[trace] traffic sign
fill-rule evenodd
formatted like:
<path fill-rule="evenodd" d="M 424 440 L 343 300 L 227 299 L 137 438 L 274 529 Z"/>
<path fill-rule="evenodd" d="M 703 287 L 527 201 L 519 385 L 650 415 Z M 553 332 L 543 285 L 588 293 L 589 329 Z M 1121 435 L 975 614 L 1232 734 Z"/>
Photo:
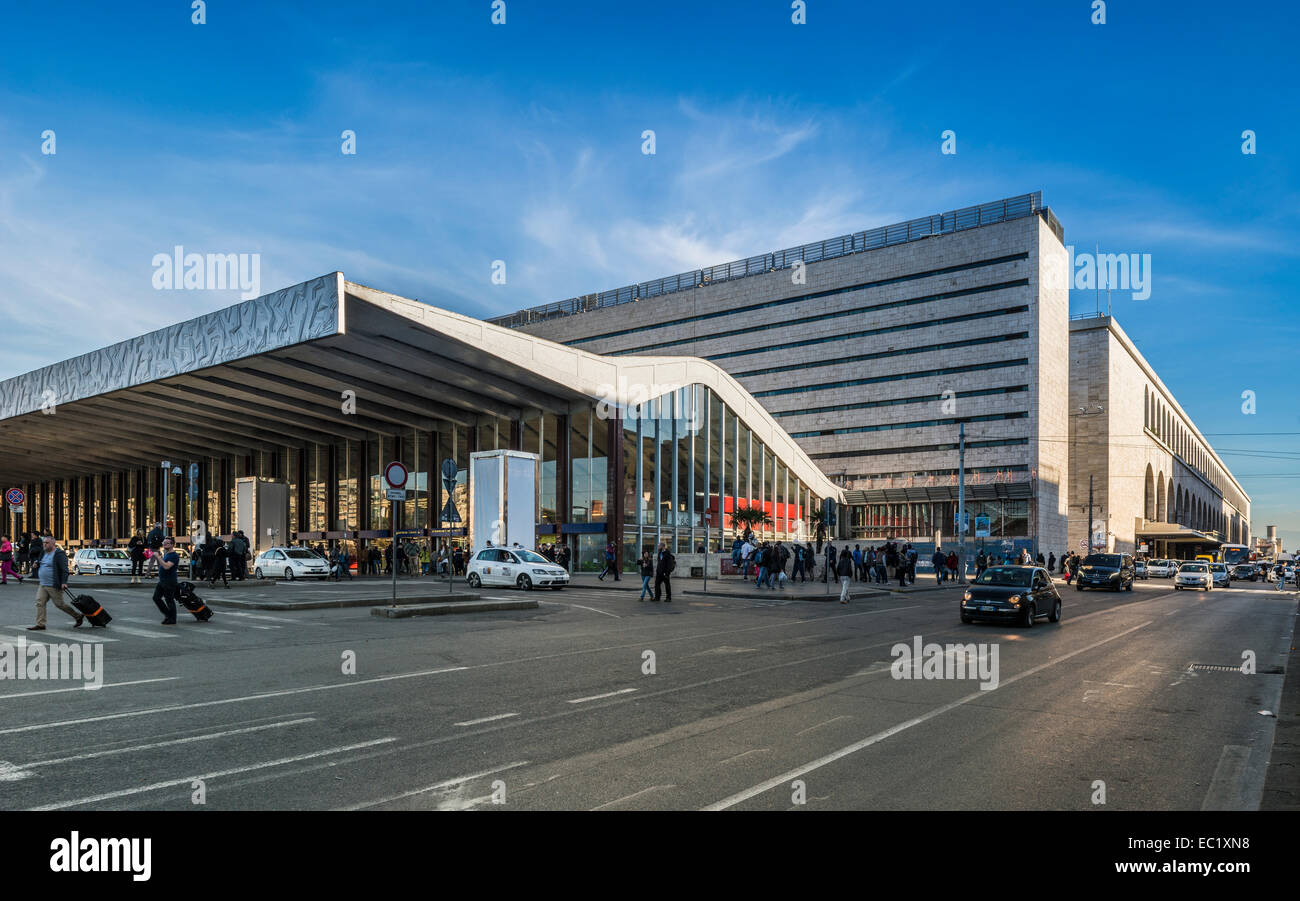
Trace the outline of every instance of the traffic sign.
<path fill-rule="evenodd" d="M 19 488 L 11 488 L 6 493 L 6 499 L 8 503 L 14 506 L 21 506 L 25 503 L 26 497 L 25 492 Z"/>
<path fill-rule="evenodd" d="M 11 513 L 16 514 L 21 514 L 25 513 L 25 505 L 18 505 L 10 507 Z"/>
<path fill-rule="evenodd" d="M 1079 543 L 1080 549 L 1087 549 L 1087 539 L 1080 539 Z"/>
<path fill-rule="evenodd" d="M 389 463 L 384 470 L 384 476 L 389 486 L 395 489 L 405 487 L 409 474 L 406 467 L 400 462 L 395 461 Z"/>
<path fill-rule="evenodd" d="M 387 490 L 386 496 L 389 501 L 403 501 L 407 500 L 407 490 L 403 488 L 391 488 Z"/>

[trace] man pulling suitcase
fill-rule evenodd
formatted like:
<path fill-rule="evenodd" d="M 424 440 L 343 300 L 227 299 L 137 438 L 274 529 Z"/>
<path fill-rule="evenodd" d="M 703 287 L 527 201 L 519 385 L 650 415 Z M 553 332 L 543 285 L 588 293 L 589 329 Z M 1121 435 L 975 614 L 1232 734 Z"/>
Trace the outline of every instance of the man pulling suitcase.
<path fill-rule="evenodd" d="M 176 592 L 178 585 L 179 555 L 175 552 L 173 539 L 169 536 L 162 540 L 158 563 L 158 582 L 152 599 L 164 616 L 163 625 L 176 625 Z"/>

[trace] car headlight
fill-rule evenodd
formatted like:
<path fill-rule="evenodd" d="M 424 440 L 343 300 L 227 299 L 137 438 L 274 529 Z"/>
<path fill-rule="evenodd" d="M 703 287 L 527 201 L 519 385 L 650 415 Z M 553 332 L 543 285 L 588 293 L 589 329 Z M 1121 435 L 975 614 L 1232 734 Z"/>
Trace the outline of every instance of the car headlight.
<path fill-rule="evenodd" d="M 550 574 L 548 570 L 535 568 L 532 570 L 534 574 L 543 575 L 548 575 Z"/>
<path fill-rule="evenodd" d="M 964 594 L 963 599 L 965 601 L 970 601 L 972 597 L 971 591 L 967 590 Z"/>
<path fill-rule="evenodd" d="M 1009 603 L 1013 606 L 1018 606 L 1021 599 L 1020 595 L 1012 595 L 1007 599 Z"/>

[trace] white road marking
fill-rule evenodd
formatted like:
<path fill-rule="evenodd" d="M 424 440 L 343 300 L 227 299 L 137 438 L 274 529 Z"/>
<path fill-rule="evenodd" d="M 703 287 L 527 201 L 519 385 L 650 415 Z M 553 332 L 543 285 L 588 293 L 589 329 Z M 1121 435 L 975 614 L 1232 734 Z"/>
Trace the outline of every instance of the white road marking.
<path fill-rule="evenodd" d="M 84 762 L 118 754 L 128 753 L 221 738 L 228 736 L 244 734 L 308 723 L 317 721 L 315 717 L 307 717 L 298 719 L 212 733 L 204 734 L 134 746 L 105 750 L 95 750 L 79 755 L 33 762 L 23 765 L 27 769 L 43 766 L 50 766 L 73 762 Z"/>
<path fill-rule="evenodd" d="M 117 625 L 118 620 L 116 618 L 108 627 L 115 633 L 119 633 L 138 636 L 150 639 L 173 639 L 179 636 L 174 632 L 166 632 L 142 629 L 130 626 L 125 626 Z"/>
<path fill-rule="evenodd" d="M 590 809 L 593 811 L 601 810 L 656 790 L 676 788 L 676 785 L 657 785 L 626 796 Z"/>
<path fill-rule="evenodd" d="M 841 715 L 807 728 L 796 733 L 796 735 L 801 735 L 813 730 L 829 724 L 838 720 L 852 718 L 847 715 Z"/>
<path fill-rule="evenodd" d="M 223 705 L 312 692 L 336 689 L 466 670 L 467 666 L 454 667 L 401 674 L 276 691 L 259 694 L 186 704 L 172 705 L 84 718 L 2 729 L 0 735 L 11 734 L 112 720 Z"/>
<path fill-rule="evenodd" d="M 221 629 L 213 627 L 206 623 L 197 623 L 196 621 L 195 625 L 198 631 L 211 634 L 235 634 L 230 630 Z M 129 622 L 141 624 L 148 624 L 153 621 L 140 618 L 128 617 L 120 617 L 119 619 Z M 184 634 L 188 635 L 192 632 L 187 629 Z"/>
<path fill-rule="evenodd" d="M 463 727 L 476 725 L 480 724 L 514 717 L 520 715 L 516 712 L 512 712 L 490 716 L 474 720 L 454 723 L 454 725 Z"/>
<path fill-rule="evenodd" d="M 379 805 L 444 788 L 455 786 L 469 781 L 527 765 L 529 761 L 518 761 L 493 769 L 448 780 L 425 787 L 386 797 L 378 800 L 356 804 L 337 809 L 345 811 L 358 810 Z"/>
<path fill-rule="evenodd" d="M 765 749 L 753 749 L 723 760 L 719 763 L 725 764 L 742 758 L 754 753 L 759 753 L 769 751 L 770 749 L 763 748 Z"/>
<path fill-rule="evenodd" d="M 326 623 L 306 622 L 287 618 L 222 609 L 219 613 L 224 616 L 230 616 L 255 619 L 273 622 L 322 627 L 326 627 Z"/>
<path fill-rule="evenodd" d="M 634 692 L 638 689 L 632 688 L 627 688 L 621 690 L 613 691 L 593 696 L 576 699 L 566 700 L 570 704 L 577 704 L 586 702 L 615 696 L 628 693 Z"/>
<path fill-rule="evenodd" d="M 1150 625 L 1154 621 L 1147 621 L 1109 637 L 1070 652 L 1008 678 L 1002 679 L 997 688 L 987 691 L 979 690 L 891 727 L 762 783 L 707 806 L 703 810 L 710 811 L 725 810 L 856 752 L 973 701 L 985 697 L 1007 686 L 1067 660 Z"/>
<path fill-rule="evenodd" d="M 0 633 L 0 641 L 14 642 L 15 639 L 20 639 L 24 642 L 28 639 L 42 640 L 46 642 L 57 642 L 66 639 L 87 643 L 101 643 L 117 641 L 117 639 L 86 633 L 81 630 L 62 630 L 54 631 L 48 630 L 42 632 L 20 633 L 11 636 L 5 633 Z"/>
<path fill-rule="evenodd" d="M 539 601 L 540 604 L 565 606 L 578 608 L 608 616 L 615 618 L 622 618 L 615 614 L 595 608 L 589 607 L 583 605 L 559 602 L 545 601 Z"/>
<path fill-rule="evenodd" d="M 135 795 L 183 785 L 188 786 L 196 779 L 207 781 L 257 770 L 286 765 L 312 759 L 380 745 L 397 741 L 396 736 L 379 739 L 324 750 L 241 767 L 190 776 L 63 802 L 30 808 L 37 811 L 62 809 Z"/>
<path fill-rule="evenodd" d="M 104 683 L 97 688 L 85 684 L 72 687 L 25 692 L 0 694 L 0 701 L 32 696 L 81 691 L 97 691 L 108 688 L 128 686 L 177 680 L 181 677 L 162 677 L 113 683 Z"/>
<path fill-rule="evenodd" d="M 1245 796 L 1246 771 L 1251 749 L 1245 746 L 1225 745 L 1202 803 L 1201 810 L 1244 810 L 1255 809 L 1257 805 L 1252 806 Z"/>

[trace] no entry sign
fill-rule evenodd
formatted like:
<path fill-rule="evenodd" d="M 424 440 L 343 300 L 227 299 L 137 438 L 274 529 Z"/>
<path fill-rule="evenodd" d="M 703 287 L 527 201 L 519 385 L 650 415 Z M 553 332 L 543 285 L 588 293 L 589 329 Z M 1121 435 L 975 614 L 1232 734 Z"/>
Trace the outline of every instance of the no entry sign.
<path fill-rule="evenodd" d="M 388 484 L 393 488 L 403 488 L 406 484 L 409 474 L 407 468 L 400 462 L 395 461 L 389 463 L 384 470 L 384 477 Z"/>
<path fill-rule="evenodd" d="M 11 488 L 6 493 L 6 499 L 9 504 L 13 506 L 20 506 L 24 505 L 26 497 L 25 492 L 18 488 Z"/>

